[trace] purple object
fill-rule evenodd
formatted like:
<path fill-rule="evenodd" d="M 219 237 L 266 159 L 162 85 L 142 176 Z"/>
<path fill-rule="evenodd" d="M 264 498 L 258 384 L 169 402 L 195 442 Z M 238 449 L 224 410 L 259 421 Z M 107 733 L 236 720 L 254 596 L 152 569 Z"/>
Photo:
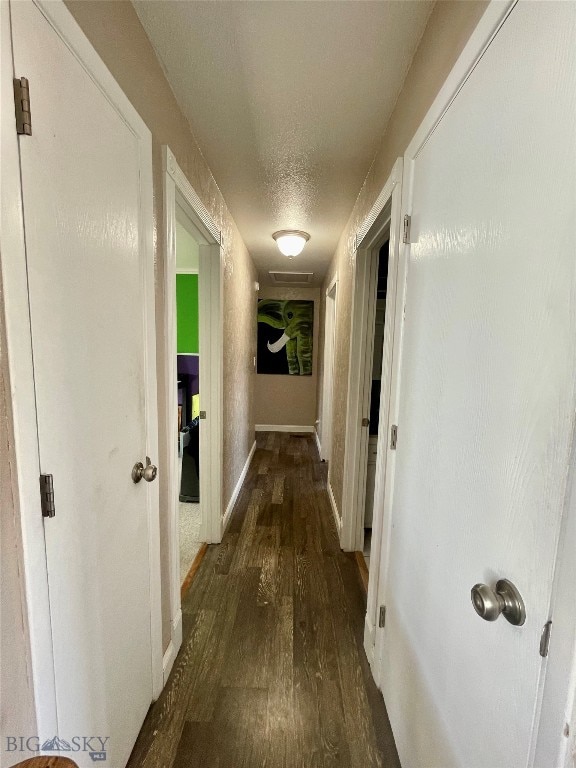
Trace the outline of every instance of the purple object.
<path fill-rule="evenodd" d="M 177 355 L 177 371 L 178 375 L 189 375 L 190 396 L 199 394 L 199 357 L 196 355 Z"/>

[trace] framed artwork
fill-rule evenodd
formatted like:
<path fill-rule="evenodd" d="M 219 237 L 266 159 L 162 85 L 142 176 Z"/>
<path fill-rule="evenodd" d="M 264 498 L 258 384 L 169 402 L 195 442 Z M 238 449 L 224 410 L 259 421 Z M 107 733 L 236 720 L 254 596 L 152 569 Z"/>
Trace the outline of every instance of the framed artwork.
<path fill-rule="evenodd" d="M 314 302 L 306 300 L 292 300 L 260 299 L 258 305 L 257 373 L 306 376 L 312 374 L 313 331 L 314 317 Z"/>

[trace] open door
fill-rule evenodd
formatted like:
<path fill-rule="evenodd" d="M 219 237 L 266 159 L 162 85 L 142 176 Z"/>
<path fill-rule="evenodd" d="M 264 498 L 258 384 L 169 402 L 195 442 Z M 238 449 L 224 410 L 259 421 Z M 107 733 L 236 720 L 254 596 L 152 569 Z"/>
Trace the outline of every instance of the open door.
<path fill-rule="evenodd" d="M 576 264 L 575 260 L 576 158 L 576 5 L 572 3 L 517 3 L 439 121 L 420 134 L 405 163 L 405 180 L 412 178 L 410 239 L 393 511 L 385 601 L 385 628 L 377 630 L 382 664 L 380 679 L 402 764 L 414 768 L 522 768 L 533 766 L 542 684 L 546 670 L 546 626 L 551 617 L 551 597 L 573 435 L 576 400 Z M 554 751 L 536 765 L 558 768 L 563 723 L 559 723 Z M 519 604 L 505 579 L 514 585 L 522 599 Z"/>
<path fill-rule="evenodd" d="M 150 134 L 60 2 L 42 5 L 24 1 L 10 3 L 15 76 L 28 78 L 32 109 L 32 135 L 21 135 L 19 144 L 28 282 L 28 297 L 34 377 L 39 471 L 53 482 L 54 516 L 44 518 L 44 528 L 52 643 L 42 653 L 53 654 L 57 732 L 48 732 L 41 716 L 38 725 L 42 752 L 68 754 L 83 768 L 100 761 L 119 768 L 125 765 L 154 694 L 152 654 L 159 655 L 159 568 L 156 395 Z"/>

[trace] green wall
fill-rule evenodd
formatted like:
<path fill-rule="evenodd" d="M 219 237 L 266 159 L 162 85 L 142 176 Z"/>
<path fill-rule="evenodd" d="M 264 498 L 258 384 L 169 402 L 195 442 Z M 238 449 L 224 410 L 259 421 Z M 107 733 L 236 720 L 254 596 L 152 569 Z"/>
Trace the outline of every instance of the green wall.
<path fill-rule="evenodd" d="M 198 274 L 176 274 L 177 321 L 177 350 L 178 354 L 187 353 L 199 353 L 198 332 Z"/>

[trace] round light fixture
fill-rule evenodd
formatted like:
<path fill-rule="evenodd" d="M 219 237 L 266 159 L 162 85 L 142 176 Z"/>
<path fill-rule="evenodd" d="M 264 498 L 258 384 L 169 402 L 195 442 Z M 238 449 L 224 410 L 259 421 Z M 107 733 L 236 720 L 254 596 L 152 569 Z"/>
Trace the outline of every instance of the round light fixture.
<path fill-rule="evenodd" d="M 276 232 L 272 235 L 281 253 L 289 258 L 293 258 L 301 253 L 306 243 L 310 239 L 310 235 L 306 232 L 294 230 L 282 230 Z"/>

